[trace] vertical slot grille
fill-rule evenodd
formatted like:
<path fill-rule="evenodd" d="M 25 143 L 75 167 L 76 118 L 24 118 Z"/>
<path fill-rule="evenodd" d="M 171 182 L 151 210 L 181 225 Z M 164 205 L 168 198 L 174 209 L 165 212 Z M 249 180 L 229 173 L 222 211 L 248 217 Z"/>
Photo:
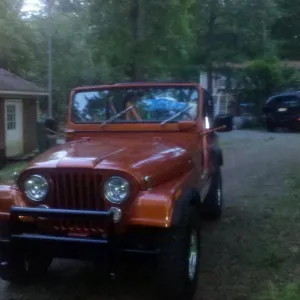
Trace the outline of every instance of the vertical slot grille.
<path fill-rule="evenodd" d="M 52 191 L 52 200 L 51 207 L 60 209 L 83 210 L 104 210 L 104 203 L 101 191 L 101 175 L 94 171 L 78 171 L 67 169 L 69 170 L 56 170 L 51 175 L 51 179 L 53 184 Z M 63 220 L 55 223 L 55 229 L 61 230 L 65 230 L 77 232 L 96 233 L 102 231 L 102 220 L 97 221 L 85 220 Z"/>

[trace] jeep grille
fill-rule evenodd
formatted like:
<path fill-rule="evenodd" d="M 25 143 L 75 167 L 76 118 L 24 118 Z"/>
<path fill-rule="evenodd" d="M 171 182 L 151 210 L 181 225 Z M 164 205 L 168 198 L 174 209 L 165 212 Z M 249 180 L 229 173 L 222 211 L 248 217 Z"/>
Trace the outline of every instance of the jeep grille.
<path fill-rule="evenodd" d="M 101 190 L 101 182 L 102 178 L 100 174 L 93 170 L 71 170 L 57 169 L 51 174 L 52 188 L 52 200 L 51 207 L 63 209 L 82 210 L 104 210 L 104 202 Z M 79 221 L 72 220 L 70 221 L 65 221 L 55 222 L 55 229 L 72 231 L 77 232 L 100 232 L 103 224 L 102 220 L 96 221 L 91 221 L 87 220 Z"/>

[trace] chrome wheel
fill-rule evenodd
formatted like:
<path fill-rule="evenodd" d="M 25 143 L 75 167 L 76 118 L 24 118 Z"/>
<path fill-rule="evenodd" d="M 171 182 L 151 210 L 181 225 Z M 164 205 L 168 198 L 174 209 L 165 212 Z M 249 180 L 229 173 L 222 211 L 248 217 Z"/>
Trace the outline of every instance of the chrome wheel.
<path fill-rule="evenodd" d="M 197 267 L 198 253 L 198 237 L 196 231 L 193 231 L 191 235 L 190 243 L 189 256 L 189 269 L 188 267 L 189 273 L 189 279 L 192 281 L 194 279 Z"/>

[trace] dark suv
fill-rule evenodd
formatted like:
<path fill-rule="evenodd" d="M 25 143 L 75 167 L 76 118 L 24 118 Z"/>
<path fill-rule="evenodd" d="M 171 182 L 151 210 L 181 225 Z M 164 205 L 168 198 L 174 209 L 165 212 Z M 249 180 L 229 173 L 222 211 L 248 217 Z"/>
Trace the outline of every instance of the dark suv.
<path fill-rule="evenodd" d="M 300 130 L 300 91 L 290 91 L 271 96 L 266 102 L 265 106 L 263 108 L 264 121 L 268 131 L 274 131 L 278 127 L 286 127 L 292 130 Z"/>

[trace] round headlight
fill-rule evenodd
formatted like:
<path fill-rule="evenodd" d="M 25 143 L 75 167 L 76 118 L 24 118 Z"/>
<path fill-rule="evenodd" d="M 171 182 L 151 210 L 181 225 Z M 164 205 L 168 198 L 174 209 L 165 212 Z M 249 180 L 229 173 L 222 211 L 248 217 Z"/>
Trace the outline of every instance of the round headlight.
<path fill-rule="evenodd" d="M 49 190 L 49 185 L 47 181 L 43 176 L 39 175 L 33 175 L 29 177 L 24 181 L 24 189 L 25 193 L 30 200 L 38 202 L 43 200 L 47 195 Z"/>
<path fill-rule="evenodd" d="M 107 199 L 112 203 L 116 204 L 120 204 L 125 201 L 129 197 L 130 193 L 130 185 L 128 181 L 121 177 L 115 176 L 110 178 L 105 182 L 104 187 L 104 194 Z"/>

